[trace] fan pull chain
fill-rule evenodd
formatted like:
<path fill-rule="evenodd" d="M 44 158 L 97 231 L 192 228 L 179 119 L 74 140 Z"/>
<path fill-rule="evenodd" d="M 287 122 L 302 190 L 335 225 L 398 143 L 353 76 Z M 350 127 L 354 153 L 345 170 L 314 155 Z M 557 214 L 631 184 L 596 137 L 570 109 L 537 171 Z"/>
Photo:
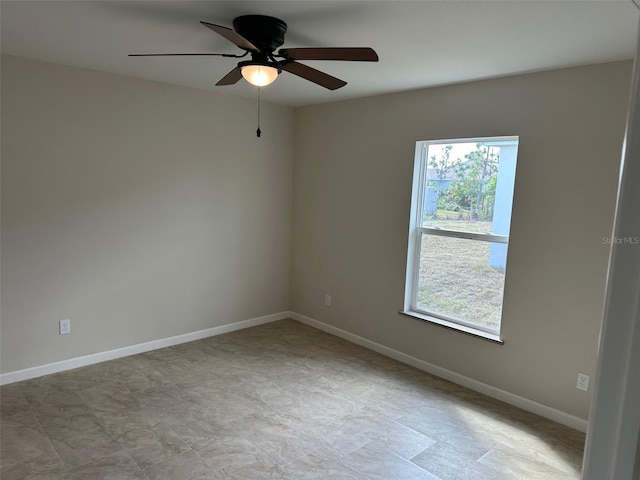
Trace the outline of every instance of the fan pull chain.
<path fill-rule="evenodd" d="M 258 87 L 258 96 L 257 115 L 257 121 L 258 127 L 256 133 L 257 137 L 260 137 L 261 135 L 260 122 L 260 87 Z"/>

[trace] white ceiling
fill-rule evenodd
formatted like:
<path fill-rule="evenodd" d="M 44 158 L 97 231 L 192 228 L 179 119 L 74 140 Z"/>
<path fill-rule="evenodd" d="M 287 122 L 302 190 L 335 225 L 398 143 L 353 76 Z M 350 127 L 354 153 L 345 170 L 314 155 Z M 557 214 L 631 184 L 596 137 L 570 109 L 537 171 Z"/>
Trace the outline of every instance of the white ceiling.
<path fill-rule="evenodd" d="M 212 52 L 239 53 L 237 47 L 200 24 L 200 20 L 231 27 L 234 17 L 245 14 L 263 14 L 279 17 L 289 24 L 284 47 L 343 46 L 370 46 L 379 53 L 380 63 L 314 61 L 305 63 L 347 81 L 347 86 L 332 92 L 285 72 L 274 84 L 261 90 L 263 100 L 295 106 L 548 69 L 633 58 L 640 11 L 631 0 L 527 0 L 317 1 L 55 1 L 1 0 L 0 7 L 2 53 L 9 54 L 253 98 L 257 91 L 243 80 L 234 86 L 214 87 L 215 82 L 235 66 L 236 59 L 212 57 L 128 57 L 127 53 Z"/>

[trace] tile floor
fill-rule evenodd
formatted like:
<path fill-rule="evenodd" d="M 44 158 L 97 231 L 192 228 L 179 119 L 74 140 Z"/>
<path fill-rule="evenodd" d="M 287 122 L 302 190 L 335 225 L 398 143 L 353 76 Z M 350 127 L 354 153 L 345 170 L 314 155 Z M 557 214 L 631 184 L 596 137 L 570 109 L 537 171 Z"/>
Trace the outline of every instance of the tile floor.
<path fill-rule="evenodd" d="M 362 479 L 391 480 L 578 479 L 585 435 L 455 385 L 289 319 L 249 329 L 6 386 L 0 388 L 1 422 L 0 476 L 3 480 L 34 479 L 97 480 L 102 479 L 181 480 L 230 479 L 351 480 Z"/>

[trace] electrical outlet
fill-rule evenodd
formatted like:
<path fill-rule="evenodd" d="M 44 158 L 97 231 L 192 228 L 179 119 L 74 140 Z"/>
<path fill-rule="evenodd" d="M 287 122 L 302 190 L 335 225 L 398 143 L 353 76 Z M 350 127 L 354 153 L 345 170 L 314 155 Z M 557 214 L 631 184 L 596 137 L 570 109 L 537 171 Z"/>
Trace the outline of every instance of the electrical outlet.
<path fill-rule="evenodd" d="M 577 384 L 576 388 L 581 390 L 586 391 L 588 390 L 589 380 L 590 376 L 582 373 L 578 373 Z"/>
<path fill-rule="evenodd" d="M 331 306 L 331 296 L 328 294 L 326 294 L 325 297 L 325 306 Z"/>
<path fill-rule="evenodd" d="M 59 334 L 62 335 L 69 334 L 70 332 L 70 319 L 66 319 L 64 320 L 60 320 L 59 323 Z"/>

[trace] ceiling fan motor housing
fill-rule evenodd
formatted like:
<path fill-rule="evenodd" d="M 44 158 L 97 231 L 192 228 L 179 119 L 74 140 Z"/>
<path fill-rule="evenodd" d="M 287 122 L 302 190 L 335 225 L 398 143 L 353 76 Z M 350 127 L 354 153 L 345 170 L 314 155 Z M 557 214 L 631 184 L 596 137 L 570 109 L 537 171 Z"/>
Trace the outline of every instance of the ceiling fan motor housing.
<path fill-rule="evenodd" d="M 248 40 L 262 52 L 273 52 L 284 43 L 284 38 L 287 28 L 287 24 L 283 21 L 274 17 L 259 15 L 245 15 L 233 19 L 233 27 L 236 32 Z"/>

